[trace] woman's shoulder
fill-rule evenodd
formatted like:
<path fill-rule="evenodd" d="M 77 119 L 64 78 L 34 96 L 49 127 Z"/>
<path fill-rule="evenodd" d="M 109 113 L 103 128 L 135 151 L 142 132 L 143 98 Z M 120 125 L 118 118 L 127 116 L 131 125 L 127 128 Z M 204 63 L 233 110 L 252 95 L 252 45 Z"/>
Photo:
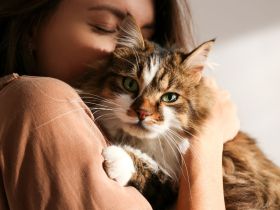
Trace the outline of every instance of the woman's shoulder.
<path fill-rule="evenodd" d="M 11 82 L 19 78 L 19 75 L 15 73 L 7 75 L 6 76 L 0 77 L 0 90 L 2 89 Z"/>
<path fill-rule="evenodd" d="M 87 122 L 94 126 L 93 117 L 89 108 L 84 104 L 82 100 L 74 89 L 66 83 L 57 79 L 45 77 L 21 76 L 16 75 L 4 78 L 0 78 L 0 81 L 2 85 L 2 89 L 0 91 L 0 140 L 1 138 L 1 131 L 5 130 L 4 128 L 11 126 L 14 127 L 14 124 L 20 124 L 24 122 L 24 126 L 32 125 L 36 129 L 52 121 L 49 125 L 67 126 L 72 127 L 77 124 L 77 119 L 81 120 L 78 122 Z M 6 81 L 4 85 L 4 80 Z"/>
<path fill-rule="evenodd" d="M 75 107 L 75 104 L 78 104 L 86 109 L 88 109 L 84 104 L 79 96 L 75 90 L 71 86 L 64 82 L 60 80 L 53 78 L 46 77 L 24 76 L 19 76 L 15 74 L 0 78 L 0 115 L 10 114 L 14 113 L 14 115 L 19 112 L 40 113 L 55 113 L 59 110 L 72 109 Z M 91 115 L 90 111 L 87 111 L 88 115 Z"/>
<path fill-rule="evenodd" d="M 79 99 L 78 95 L 74 89 L 66 83 L 60 80 L 53 78 L 48 77 L 28 76 L 20 76 L 16 74 L 11 74 L 0 78 L 0 102 L 4 102 L 10 99 L 15 99 L 18 101 L 25 101 L 28 99 L 29 102 L 41 100 L 59 101 L 60 99 L 67 100 Z"/>

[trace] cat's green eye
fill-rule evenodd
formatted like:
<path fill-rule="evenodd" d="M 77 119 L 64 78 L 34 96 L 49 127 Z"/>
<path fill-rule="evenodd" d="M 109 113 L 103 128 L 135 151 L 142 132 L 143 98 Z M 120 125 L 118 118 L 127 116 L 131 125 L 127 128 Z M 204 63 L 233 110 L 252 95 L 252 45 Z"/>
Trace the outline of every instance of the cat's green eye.
<path fill-rule="evenodd" d="M 130 92 L 133 92 L 134 93 L 138 91 L 138 85 L 137 81 L 129 77 L 125 77 L 123 80 L 123 85 L 126 90 Z"/>
<path fill-rule="evenodd" d="M 177 93 L 174 93 L 170 92 L 165 94 L 161 97 L 161 99 L 162 101 L 167 103 L 171 103 L 177 101 L 177 100 L 179 96 Z"/>

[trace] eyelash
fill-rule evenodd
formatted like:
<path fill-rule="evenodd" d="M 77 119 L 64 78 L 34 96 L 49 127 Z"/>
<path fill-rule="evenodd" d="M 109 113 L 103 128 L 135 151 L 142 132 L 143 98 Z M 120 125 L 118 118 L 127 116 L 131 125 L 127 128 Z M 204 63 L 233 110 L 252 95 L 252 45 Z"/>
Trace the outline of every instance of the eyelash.
<path fill-rule="evenodd" d="M 103 26 L 95 25 L 91 25 L 90 23 L 90 27 L 91 26 L 93 31 L 96 32 L 102 33 L 105 34 L 114 34 L 116 31 L 116 29 L 109 29 Z"/>

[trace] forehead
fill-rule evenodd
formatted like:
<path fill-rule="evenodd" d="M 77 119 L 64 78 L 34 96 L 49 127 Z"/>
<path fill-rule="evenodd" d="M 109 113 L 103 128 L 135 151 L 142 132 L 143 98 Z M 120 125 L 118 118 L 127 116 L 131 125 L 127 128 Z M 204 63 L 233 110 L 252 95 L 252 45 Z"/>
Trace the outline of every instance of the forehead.
<path fill-rule="evenodd" d="M 141 27 L 147 24 L 150 24 L 154 22 L 155 15 L 154 8 L 154 0 L 64 0 L 75 6 L 74 8 L 82 8 L 82 7 L 86 9 L 92 8 L 96 8 L 96 10 L 106 10 L 115 14 L 119 17 L 122 18 L 121 16 L 125 16 L 128 12 L 132 15 L 133 15 L 136 20 L 137 24 Z"/>
<path fill-rule="evenodd" d="M 130 76 L 136 79 L 141 85 L 141 89 L 148 87 L 153 89 L 155 88 L 158 90 L 164 90 L 171 86 L 176 81 L 177 84 L 180 84 L 181 79 L 182 75 L 179 62 L 174 59 L 175 57 L 173 52 L 162 48 L 156 45 L 155 48 L 152 45 L 152 50 L 147 50 L 144 52 L 140 52 L 132 51 L 128 53 L 126 58 L 120 60 L 119 68 L 114 69 L 122 74 Z M 123 68 L 125 66 L 128 68 Z"/>
<path fill-rule="evenodd" d="M 143 83 L 145 87 L 155 88 L 159 91 L 164 91 L 170 88 L 176 79 L 177 83 L 178 84 L 179 84 L 178 77 L 180 74 L 180 69 L 178 65 L 174 65 L 172 61 L 172 56 L 169 55 L 171 54 L 165 53 L 162 54 L 158 53 L 149 57 L 148 61 L 144 67 L 142 71 L 142 75 L 141 76 L 143 80 Z"/>
<path fill-rule="evenodd" d="M 175 51 L 162 48 L 160 46 L 152 44 L 154 42 L 147 42 L 156 47 L 140 52 L 136 53 L 139 55 L 135 55 L 135 51 L 129 51 L 123 55 L 123 57 L 116 56 L 116 62 L 114 62 L 111 71 L 115 73 L 113 75 L 117 74 L 123 77 L 131 77 L 135 79 L 138 83 L 140 92 L 142 97 L 158 97 L 162 94 L 166 92 L 175 92 L 181 95 L 188 94 L 189 88 L 191 85 L 191 79 L 184 73 L 185 69 L 181 66 L 182 58 L 180 52 Z"/>

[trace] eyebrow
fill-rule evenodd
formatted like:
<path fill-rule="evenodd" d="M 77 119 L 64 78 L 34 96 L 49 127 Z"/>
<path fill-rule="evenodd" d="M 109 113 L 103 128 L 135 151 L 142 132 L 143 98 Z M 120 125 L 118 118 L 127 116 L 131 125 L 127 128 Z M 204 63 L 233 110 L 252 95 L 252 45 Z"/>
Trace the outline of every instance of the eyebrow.
<path fill-rule="evenodd" d="M 111 5 L 107 5 L 106 4 L 102 5 L 99 5 L 93 6 L 88 9 L 90 11 L 98 10 L 99 11 L 108 11 L 110 12 L 119 18 L 122 19 L 126 16 L 127 12 L 116 7 Z"/>

